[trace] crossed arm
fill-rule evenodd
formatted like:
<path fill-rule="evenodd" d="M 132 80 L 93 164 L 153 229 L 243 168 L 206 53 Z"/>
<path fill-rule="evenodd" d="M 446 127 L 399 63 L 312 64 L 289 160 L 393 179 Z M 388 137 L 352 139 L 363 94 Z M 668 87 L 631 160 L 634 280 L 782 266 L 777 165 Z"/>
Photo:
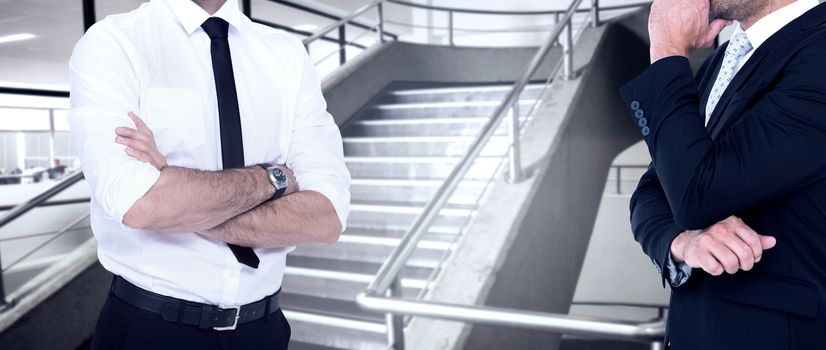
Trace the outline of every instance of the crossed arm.
<path fill-rule="evenodd" d="M 199 232 L 218 240 L 243 246 L 260 247 L 279 247 L 316 242 L 335 242 L 343 229 L 331 202 L 318 192 L 310 191 L 298 192 L 296 180 L 291 170 L 285 166 L 281 167 L 288 175 L 290 184 L 284 195 L 275 201 L 267 201 L 275 191 L 263 169 L 257 166 L 219 171 L 204 171 L 168 166 L 164 156 L 158 151 L 152 131 L 131 111 L 129 115 L 137 128 L 121 127 L 116 128 L 116 142 L 125 146 L 125 152 L 133 158 L 150 164 L 160 171 L 160 176 L 154 186 L 125 213 L 123 223 L 131 227 L 152 230 L 160 232 Z"/>

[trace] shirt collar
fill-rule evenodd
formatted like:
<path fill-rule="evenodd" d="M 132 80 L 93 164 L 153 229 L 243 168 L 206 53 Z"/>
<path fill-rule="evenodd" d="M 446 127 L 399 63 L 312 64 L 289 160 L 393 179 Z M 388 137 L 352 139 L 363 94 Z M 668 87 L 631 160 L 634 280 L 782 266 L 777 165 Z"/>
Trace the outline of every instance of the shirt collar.
<path fill-rule="evenodd" d="M 748 29 L 744 31 L 739 23 L 735 30 L 734 35 L 745 32 L 754 50 L 755 50 L 773 35 L 785 26 L 815 7 L 819 5 L 820 0 L 798 0 L 788 5 L 773 12 L 757 21 Z"/>
<path fill-rule="evenodd" d="M 200 27 L 211 15 L 191 0 L 165 0 L 186 31 L 189 36 Z M 237 0 L 227 0 L 222 7 L 211 17 L 218 17 L 224 19 L 233 27 L 237 30 L 240 30 L 241 24 L 241 13 L 238 7 Z"/>

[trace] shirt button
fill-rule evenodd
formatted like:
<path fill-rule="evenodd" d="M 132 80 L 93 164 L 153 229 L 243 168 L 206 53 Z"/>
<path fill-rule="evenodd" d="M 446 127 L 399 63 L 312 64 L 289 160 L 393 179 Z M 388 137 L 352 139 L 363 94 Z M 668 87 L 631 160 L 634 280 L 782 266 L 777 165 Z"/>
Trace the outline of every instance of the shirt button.
<path fill-rule="evenodd" d="M 642 134 L 644 137 L 649 135 L 650 133 L 650 128 L 648 126 L 644 126 L 642 129 Z"/>
<path fill-rule="evenodd" d="M 644 114 L 644 111 L 641 109 L 637 109 L 635 113 L 635 117 L 638 118 L 636 119 L 643 118 Z"/>
<path fill-rule="evenodd" d="M 647 119 L 645 118 L 640 118 L 639 120 L 638 118 L 638 123 L 639 127 L 646 127 L 647 125 Z"/>
<path fill-rule="evenodd" d="M 630 106 L 633 111 L 636 111 L 640 109 L 640 102 L 635 100 L 631 102 Z"/>

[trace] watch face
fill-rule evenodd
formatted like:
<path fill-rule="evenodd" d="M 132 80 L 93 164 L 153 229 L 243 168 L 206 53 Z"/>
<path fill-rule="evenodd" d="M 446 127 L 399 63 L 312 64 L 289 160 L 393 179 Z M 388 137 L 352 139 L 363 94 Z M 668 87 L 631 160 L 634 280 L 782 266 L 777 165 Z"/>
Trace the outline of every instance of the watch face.
<path fill-rule="evenodd" d="M 272 168 L 272 173 L 275 179 L 275 184 L 278 189 L 283 189 L 287 187 L 287 177 L 285 173 L 279 168 Z"/>

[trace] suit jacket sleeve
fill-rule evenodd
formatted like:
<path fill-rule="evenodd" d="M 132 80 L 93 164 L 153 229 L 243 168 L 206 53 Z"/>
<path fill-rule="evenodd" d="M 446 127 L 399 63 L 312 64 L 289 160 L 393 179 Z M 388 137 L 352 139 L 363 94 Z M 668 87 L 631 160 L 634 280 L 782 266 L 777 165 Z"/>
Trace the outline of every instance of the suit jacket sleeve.
<path fill-rule="evenodd" d="M 636 240 L 641 246 L 646 255 L 650 257 L 662 276 L 663 286 L 667 280 L 672 287 L 678 287 L 683 281 L 672 279 L 671 272 L 668 267 L 671 259 L 670 252 L 670 245 L 674 238 L 684 230 L 675 223 L 673 215 L 653 166 L 651 166 L 641 179 L 637 188 L 631 198 L 630 205 L 632 231 Z"/>
<path fill-rule="evenodd" d="M 826 177 L 826 115 L 826 71 L 821 67 L 824 54 L 823 45 L 802 50 L 786 69 L 775 87 L 718 139 L 712 140 L 706 130 L 700 111 L 698 91 L 687 57 L 670 57 L 659 60 L 620 90 L 636 121 L 641 127 L 653 161 L 653 165 L 677 226 L 689 229 L 703 229 L 729 216 L 791 193 Z"/>

